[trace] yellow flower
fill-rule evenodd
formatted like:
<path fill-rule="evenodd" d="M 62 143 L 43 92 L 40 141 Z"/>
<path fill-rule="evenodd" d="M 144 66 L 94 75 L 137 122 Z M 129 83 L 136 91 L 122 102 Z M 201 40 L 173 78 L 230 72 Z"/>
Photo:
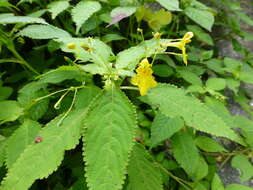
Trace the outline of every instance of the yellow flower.
<path fill-rule="evenodd" d="M 150 64 L 146 58 L 139 63 L 139 65 L 137 69 L 136 68 L 137 75 L 132 78 L 131 81 L 132 84 L 138 86 L 138 87 L 140 91 L 141 96 L 145 95 L 146 94 L 148 89 L 157 86 L 157 83 L 152 75 L 153 72 L 151 68 L 152 65 Z"/>
<path fill-rule="evenodd" d="M 165 45 L 172 47 L 175 47 L 181 50 L 182 52 L 183 61 L 187 66 L 187 57 L 186 50 L 185 46 L 186 44 L 191 42 L 191 38 L 194 36 L 192 32 L 187 32 L 182 39 L 175 40 L 175 42 L 171 42 Z"/>

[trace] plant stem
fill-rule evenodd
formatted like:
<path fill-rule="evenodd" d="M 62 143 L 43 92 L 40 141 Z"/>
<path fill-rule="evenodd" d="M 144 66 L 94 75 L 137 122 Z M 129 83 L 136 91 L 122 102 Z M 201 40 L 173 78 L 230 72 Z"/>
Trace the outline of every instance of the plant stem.
<path fill-rule="evenodd" d="M 137 87 L 127 86 L 121 86 L 120 89 L 134 90 L 140 91 L 139 90 Z"/>

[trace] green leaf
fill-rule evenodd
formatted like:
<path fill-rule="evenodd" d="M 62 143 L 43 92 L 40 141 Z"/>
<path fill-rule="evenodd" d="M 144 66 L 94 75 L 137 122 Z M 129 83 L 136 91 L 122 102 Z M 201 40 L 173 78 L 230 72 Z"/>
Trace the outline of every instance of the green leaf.
<path fill-rule="evenodd" d="M 236 14 L 242 21 L 251 26 L 253 26 L 253 21 L 250 17 L 245 14 L 245 12 L 239 11 L 235 11 Z"/>
<path fill-rule="evenodd" d="M 80 109 L 88 107 L 88 106 L 92 100 L 101 90 L 101 89 L 95 86 L 93 88 L 93 86 L 91 87 L 87 87 L 82 89 L 77 92 L 76 100 L 75 103 L 75 107 L 76 109 Z"/>
<path fill-rule="evenodd" d="M 171 76 L 174 72 L 171 67 L 166 64 L 158 64 L 156 65 L 155 65 L 152 67 L 152 71 L 153 69 L 155 75 L 162 77 L 167 77 Z"/>
<path fill-rule="evenodd" d="M 151 17 L 147 20 L 148 22 L 149 27 L 153 29 L 155 31 L 159 31 L 161 28 L 162 27 L 171 23 L 172 19 L 172 15 L 171 12 L 167 11 L 163 10 L 165 9 L 161 9 L 157 11 L 153 13 L 152 13 Z"/>
<path fill-rule="evenodd" d="M 181 77 L 188 82 L 194 85 L 201 86 L 202 86 L 202 82 L 200 78 L 194 73 L 186 69 L 179 69 L 177 70 Z"/>
<path fill-rule="evenodd" d="M 84 110 L 72 111 L 62 122 L 63 115 L 61 115 L 49 123 L 39 132 L 37 136 L 39 139 L 38 143 L 35 142 L 28 146 L 9 170 L 6 176 L 2 182 L 0 189 L 9 190 L 21 190 L 28 189 L 33 183 L 37 179 L 45 178 L 50 174 L 57 169 L 63 159 L 65 150 L 69 150 L 74 148 L 79 142 L 81 128 L 83 119 L 85 112 Z"/>
<path fill-rule="evenodd" d="M 99 2 L 93 1 L 82 1 L 78 3 L 71 11 L 72 18 L 76 25 L 76 33 L 78 33 L 83 23 L 84 24 L 93 14 L 101 9 L 101 6 Z"/>
<path fill-rule="evenodd" d="M 23 113 L 23 110 L 18 103 L 18 102 L 10 100 L 5 100 L 7 101 L 0 101 L 0 107 L 5 109 L 0 112 L 0 124 L 2 124 L 9 121 L 14 121 L 20 117 Z"/>
<path fill-rule="evenodd" d="M 108 66 L 107 66 L 110 56 L 113 55 L 111 48 L 107 45 L 101 41 L 97 39 L 87 38 L 60 38 L 62 39 L 57 39 L 56 41 L 61 43 L 61 47 L 62 51 L 75 54 L 75 57 L 83 62 L 87 62 L 88 61 L 98 64 L 98 65 L 102 70 L 106 70 Z M 69 44 L 70 44 L 75 48 L 69 48 Z"/>
<path fill-rule="evenodd" d="M 127 15 L 125 16 L 127 17 L 129 16 L 136 12 L 136 8 L 138 7 L 134 7 L 132 6 L 130 7 L 117 7 L 112 10 L 110 14 L 111 17 L 114 18 L 112 17 L 116 17 L 121 14 Z"/>
<path fill-rule="evenodd" d="M 46 73 L 41 75 L 39 79 L 39 82 L 42 83 L 50 83 L 54 84 L 59 83 L 65 80 L 67 80 L 74 79 L 78 81 L 82 81 L 84 76 L 83 75 L 83 74 L 77 67 L 73 66 L 62 66 L 50 71 Z"/>
<path fill-rule="evenodd" d="M 152 158 L 151 156 L 145 149 L 142 145 L 138 144 L 136 144 L 133 149 L 130 160 L 129 164 L 128 169 L 129 182 L 132 190 L 162 190 L 163 188 L 162 183 L 162 179 L 161 174 L 159 168 L 152 162 Z"/>
<path fill-rule="evenodd" d="M 215 174 L 212 181 L 211 186 L 211 190 L 225 190 L 224 186 L 221 181 L 219 176 L 215 173 Z"/>
<path fill-rule="evenodd" d="M 8 97 L 12 94 L 13 90 L 11 87 L 8 87 L 0 86 L 0 93 L 1 91 L 0 97 L 0 101 L 7 99 L 8 99 Z"/>
<path fill-rule="evenodd" d="M 226 150 L 219 144 L 214 140 L 212 138 L 205 136 L 198 136 L 195 140 L 196 145 L 201 149 L 204 151 L 209 152 L 226 152 Z"/>
<path fill-rule="evenodd" d="M 169 0 L 171 1 L 165 0 L 155 0 L 159 3 L 165 8 L 170 11 L 181 11 L 181 9 L 179 7 L 179 1 L 177 0 Z"/>
<path fill-rule="evenodd" d="M 209 11 L 205 10 L 203 10 L 191 7 L 189 7 L 185 9 L 184 12 L 188 17 L 201 26 L 209 31 L 211 31 L 212 26 L 214 23 L 214 17 Z"/>
<path fill-rule="evenodd" d="M 6 145 L 6 140 L 0 140 L 0 168 L 2 166 L 5 160 L 6 154 L 6 150 L 5 152 L 6 147 L 5 149 Z"/>
<path fill-rule="evenodd" d="M 233 121 L 235 122 L 236 127 L 240 128 L 241 130 L 242 135 L 244 136 L 245 140 L 247 143 L 248 144 L 249 144 L 252 149 L 253 147 L 253 137 L 252 139 L 253 133 L 253 122 L 245 117 L 241 116 L 235 116 Z"/>
<path fill-rule="evenodd" d="M 244 182 L 248 180 L 253 177 L 253 167 L 248 158 L 246 157 L 248 156 L 242 155 L 238 155 L 234 156 L 231 162 L 232 167 L 239 169 L 240 173 L 240 179 L 243 183 Z"/>
<path fill-rule="evenodd" d="M 209 78 L 206 83 L 206 87 L 209 89 L 219 91 L 219 90 L 223 90 L 226 86 L 226 82 L 225 79 L 221 78 Z"/>
<path fill-rule="evenodd" d="M 0 24 L 13 24 L 18 23 L 29 24 L 33 23 L 44 24 L 49 24 L 43 20 L 45 19 L 32 17 L 26 16 L 8 16 L 6 17 L 0 18 Z"/>
<path fill-rule="evenodd" d="M 232 78 L 227 78 L 225 79 L 226 81 L 226 86 L 236 94 L 237 94 L 240 86 L 240 81 L 236 80 Z"/>
<path fill-rule="evenodd" d="M 85 124 L 86 128 L 84 134 L 84 161 L 87 163 L 85 168 L 86 172 L 87 183 L 90 189 L 103 190 L 117 190 L 121 189 L 124 181 L 128 161 L 133 145 L 133 141 L 135 136 L 136 120 L 135 111 L 126 96 L 119 90 L 113 87 L 104 91 L 97 97 L 91 105 L 85 120 Z"/>
<path fill-rule="evenodd" d="M 195 180 L 193 181 L 199 181 L 205 177 L 207 176 L 208 172 L 208 165 L 203 157 L 200 157 L 198 163 L 196 170 L 194 173 L 195 174 L 191 177 Z"/>
<path fill-rule="evenodd" d="M 216 59 L 211 59 L 209 60 L 204 62 L 208 68 L 216 72 L 216 73 L 223 74 L 224 74 L 223 65 L 222 60 Z"/>
<path fill-rule="evenodd" d="M 69 7 L 69 3 L 68 0 L 59 0 L 61 1 L 50 2 L 52 3 L 48 4 L 48 11 L 52 14 L 52 18 L 55 19 L 55 17 Z"/>
<path fill-rule="evenodd" d="M 232 184 L 228 185 L 225 189 L 226 190 L 252 190 L 252 188 L 250 187 L 245 186 L 238 184 Z"/>
<path fill-rule="evenodd" d="M 38 120 L 39 119 L 45 114 L 48 109 L 49 101 L 49 99 L 44 99 L 39 101 L 35 103 L 34 100 L 37 98 L 44 96 L 48 94 L 47 90 L 45 90 L 46 85 L 36 82 L 31 82 L 33 83 L 29 83 L 19 90 L 18 98 L 18 102 L 23 106 L 21 107 L 30 108 L 26 110 L 26 116 L 34 120 Z"/>
<path fill-rule="evenodd" d="M 114 33 L 110 34 L 107 34 L 103 36 L 101 40 L 105 43 L 108 43 L 113 41 L 126 40 L 126 38 L 118 34 Z"/>
<path fill-rule="evenodd" d="M 25 36 L 34 39 L 49 39 L 60 38 L 64 38 L 70 37 L 70 34 L 64 30 L 61 29 L 51 25 L 30 25 L 26 27 L 19 32 L 18 35 L 23 36 Z"/>
<path fill-rule="evenodd" d="M 208 45 L 212 46 L 214 45 L 213 40 L 210 35 L 203 30 L 199 27 L 196 25 L 187 25 L 186 28 L 187 26 L 187 30 L 193 32 L 197 39 L 207 44 Z"/>
<path fill-rule="evenodd" d="M 184 90 L 175 87 L 170 85 L 162 84 L 164 85 L 159 85 L 155 88 L 150 89 L 150 93 L 149 93 L 142 99 L 146 102 L 156 107 L 159 107 L 160 112 L 170 117 L 175 117 L 179 116 L 183 117 L 187 125 L 192 127 L 198 130 L 218 136 L 226 137 L 239 143 L 244 144 L 244 143 L 226 123 L 209 109 L 209 108 L 194 97 L 188 96 L 186 95 Z"/>
<path fill-rule="evenodd" d="M 171 140 L 172 140 L 172 148 L 173 156 L 174 156 L 176 160 L 186 172 L 188 175 L 193 176 L 194 176 L 197 169 L 200 158 L 197 147 L 195 145 L 194 141 L 192 137 L 189 133 L 183 132 L 179 132 L 173 136 Z"/>
<path fill-rule="evenodd" d="M 151 128 L 151 140 L 152 146 L 154 146 L 165 140 L 169 138 L 181 129 L 184 125 L 184 121 L 178 117 L 174 118 L 170 118 L 160 113 L 158 113 L 153 122 Z"/>
<path fill-rule="evenodd" d="M 39 124 L 37 122 L 30 120 L 25 120 L 23 124 L 17 129 L 15 131 L 8 139 L 7 141 L 6 152 L 6 164 L 8 168 L 12 168 L 10 167 L 15 163 L 18 158 L 28 145 L 32 143 L 33 142 L 37 134 L 41 128 Z"/>

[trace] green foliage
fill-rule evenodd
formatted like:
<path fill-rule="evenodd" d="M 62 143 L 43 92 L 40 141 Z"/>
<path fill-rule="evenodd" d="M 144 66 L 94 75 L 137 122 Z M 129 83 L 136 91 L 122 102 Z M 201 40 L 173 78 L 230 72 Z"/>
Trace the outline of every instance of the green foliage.
<path fill-rule="evenodd" d="M 68 0 L 64 0 L 62 1 L 58 1 L 52 2 L 49 4 L 48 5 L 48 11 L 52 14 L 52 18 L 55 19 L 55 17 L 69 7 L 69 3 Z"/>
<path fill-rule="evenodd" d="M 180 11 L 179 5 L 179 1 L 177 0 L 173 0 L 169 2 L 170 1 L 162 0 L 155 0 L 158 2 L 164 7 L 168 10 L 173 11 Z"/>
<path fill-rule="evenodd" d="M 223 120 L 216 115 L 210 110 L 209 110 L 207 106 L 200 102 L 195 98 L 187 95 L 184 91 L 173 86 L 167 85 L 160 85 L 155 88 L 150 90 L 150 92 L 144 100 L 154 106 L 159 108 L 160 112 L 164 114 L 171 117 L 175 117 L 179 116 L 183 117 L 187 125 L 191 126 L 198 130 L 218 136 L 223 136 L 240 143 L 244 144 L 242 140 L 232 131 L 232 129 L 223 122 Z M 166 95 L 169 94 L 169 96 Z M 208 117 L 205 116 L 208 115 Z"/>
<path fill-rule="evenodd" d="M 0 124 L 10 121 L 14 121 L 18 118 L 23 114 L 23 110 L 20 106 L 16 101 L 6 100 L 4 101 L 0 101 L 0 107 L 5 109 L 0 112 Z"/>
<path fill-rule="evenodd" d="M 136 144 L 133 149 L 130 159 L 129 165 L 128 167 L 129 183 L 130 189 L 134 189 L 145 190 L 143 189 L 150 190 L 161 190 L 163 189 L 162 184 L 162 178 L 160 170 L 156 164 L 152 161 L 152 157 L 151 156 L 145 149 L 142 145 Z"/>
<path fill-rule="evenodd" d="M 56 27 L 49 25 L 30 25 L 19 32 L 20 37 L 21 36 L 25 36 L 34 39 L 50 39 L 66 37 L 70 37 L 70 35 L 65 31 Z"/>
<path fill-rule="evenodd" d="M 81 128 L 82 120 L 85 112 L 84 110 L 80 110 L 71 113 L 64 119 L 62 114 L 53 120 L 44 127 L 37 135 L 32 144 L 28 145 L 21 154 L 17 160 L 12 166 L 9 170 L 7 175 L 2 183 L 1 190 L 15 189 L 20 190 L 29 188 L 36 179 L 41 179 L 47 176 L 57 169 L 63 159 L 64 153 L 65 150 L 69 150 L 74 148 L 78 142 L 81 134 L 80 132 Z"/>
<path fill-rule="evenodd" d="M 71 14 L 74 22 L 75 22 L 76 26 L 76 33 L 78 33 L 82 25 L 83 24 L 87 21 L 90 16 L 101 9 L 101 4 L 95 1 L 81 1 L 71 10 Z"/>
<path fill-rule="evenodd" d="M 111 89 L 108 89 L 99 94 L 93 102 L 86 117 L 85 121 L 84 144 L 84 160 L 86 163 L 86 172 L 87 184 L 90 189 L 116 190 L 121 189 L 125 177 L 127 163 L 132 149 L 136 123 L 135 122 L 135 113 L 129 101 L 122 92 L 112 87 Z"/>

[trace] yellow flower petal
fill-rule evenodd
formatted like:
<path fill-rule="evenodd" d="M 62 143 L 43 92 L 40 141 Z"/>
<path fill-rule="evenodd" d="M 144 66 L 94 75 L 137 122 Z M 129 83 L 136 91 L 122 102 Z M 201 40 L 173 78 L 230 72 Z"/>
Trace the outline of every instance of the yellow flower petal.
<path fill-rule="evenodd" d="M 141 96 L 145 95 L 147 92 L 149 88 L 153 88 L 153 87 L 157 86 L 157 82 L 156 82 L 154 77 L 152 75 L 153 72 L 151 68 L 151 63 L 150 65 L 147 59 L 143 59 L 140 63 L 137 69 L 136 68 L 137 75 L 132 78 L 131 81 L 132 84 L 138 86 L 138 87 L 140 91 Z"/>

